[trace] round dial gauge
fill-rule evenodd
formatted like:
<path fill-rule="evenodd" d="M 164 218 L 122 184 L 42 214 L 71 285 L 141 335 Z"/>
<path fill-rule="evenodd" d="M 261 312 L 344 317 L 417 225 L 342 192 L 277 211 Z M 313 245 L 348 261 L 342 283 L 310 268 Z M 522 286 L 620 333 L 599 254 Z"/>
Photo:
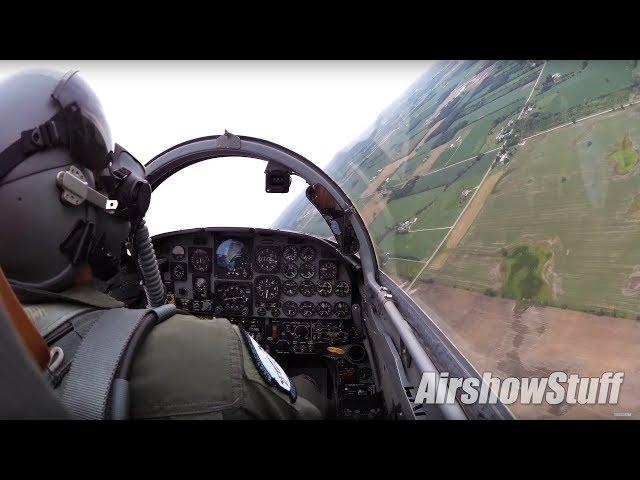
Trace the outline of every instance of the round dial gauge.
<path fill-rule="evenodd" d="M 208 272 L 211 261 L 209 253 L 205 249 L 197 248 L 191 252 L 191 266 L 196 270 L 200 272 Z"/>
<path fill-rule="evenodd" d="M 293 263 L 285 263 L 282 268 L 282 272 L 285 277 L 290 279 L 296 277 L 298 273 L 298 269 L 296 265 Z"/>
<path fill-rule="evenodd" d="M 287 301 L 283 303 L 282 309 L 284 314 L 289 317 L 294 317 L 298 312 L 299 311 L 298 306 L 294 301 Z"/>
<path fill-rule="evenodd" d="M 300 293 L 304 296 L 305 296 L 309 297 L 314 295 L 316 290 L 315 286 L 312 281 L 305 280 L 300 283 L 299 288 Z"/>
<path fill-rule="evenodd" d="M 290 296 L 295 296 L 298 290 L 298 285 L 295 281 L 291 280 L 287 280 L 282 283 L 282 291 L 285 295 Z"/>
<path fill-rule="evenodd" d="M 202 294 L 206 294 L 208 293 L 209 283 L 206 278 L 202 277 L 196 277 L 193 284 L 194 288 L 198 293 Z"/>
<path fill-rule="evenodd" d="M 333 289 L 335 294 L 341 297 L 345 297 L 349 295 L 351 290 L 350 285 L 348 282 L 344 281 L 339 281 L 337 282 L 336 282 Z"/>
<path fill-rule="evenodd" d="M 332 284 L 326 281 L 322 281 L 317 283 L 317 293 L 321 296 L 326 297 L 330 295 L 332 291 Z"/>
<path fill-rule="evenodd" d="M 319 278 L 325 280 L 329 280 L 336 279 L 338 275 L 338 266 L 337 262 L 333 261 L 320 261 L 319 268 Z"/>
<path fill-rule="evenodd" d="M 299 308 L 300 312 L 303 317 L 311 317 L 313 314 L 315 309 L 315 305 L 311 302 L 309 301 L 305 301 L 301 303 Z"/>
<path fill-rule="evenodd" d="M 303 246 L 300 250 L 299 257 L 305 262 L 310 262 L 316 259 L 316 250 L 311 246 Z"/>
<path fill-rule="evenodd" d="M 257 297 L 263 300 L 268 301 L 272 301 L 276 300 L 280 298 L 281 287 L 279 277 L 271 276 L 263 276 L 256 279 L 255 284 L 255 289 Z"/>
<path fill-rule="evenodd" d="M 285 247 L 283 251 L 283 258 L 286 260 L 290 262 L 296 260 L 298 257 L 298 252 L 297 248 L 293 245 L 288 245 L 290 246 Z"/>
<path fill-rule="evenodd" d="M 332 312 L 332 306 L 329 302 L 323 301 L 316 306 L 316 312 L 320 317 L 325 318 L 330 316 Z"/>
<path fill-rule="evenodd" d="M 273 247 L 267 247 L 263 248 L 257 252 L 255 259 L 257 269 L 263 272 L 270 273 L 276 273 L 279 269 L 279 257 L 280 257 L 278 248 Z"/>
<path fill-rule="evenodd" d="M 309 263 L 302 263 L 299 268 L 299 272 L 302 278 L 307 279 L 308 279 L 312 278 L 315 274 L 315 269 L 313 265 Z"/>
<path fill-rule="evenodd" d="M 333 310 L 334 314 L 338 317 L 343 318 L 348 316 L 350 312 L 350 308 L 348 304 L 345 302 L 338 302 L 334 305 Z"/>
<path fill-rule="evenodd" d="M 244 287 L 237 285 L 231 285 L 226 287 L 222 290 L 220 298 L 222 305 L 226 311 L 233 313 L 242 313 L 246 308 L 248 313 L 248 305 L 250 301 L 248 290 L 248 287 Z"/>
<path fill-rule="evenodd" d="M 173 264 L 171 268 L 171 274 L 174 281 L 182 281 L 186 280 L 187 277 L 186 264 L 183 264 L 179 263 L 177 264 Z"/>
<path fill-rule="evenodd" d="M 176 245 L 172 248 L 171 253 L 172 257 L 177 261 L 181 261 L 184 260 L 185 256 L 185 250 L 183 246 L 179 245 Z"/>

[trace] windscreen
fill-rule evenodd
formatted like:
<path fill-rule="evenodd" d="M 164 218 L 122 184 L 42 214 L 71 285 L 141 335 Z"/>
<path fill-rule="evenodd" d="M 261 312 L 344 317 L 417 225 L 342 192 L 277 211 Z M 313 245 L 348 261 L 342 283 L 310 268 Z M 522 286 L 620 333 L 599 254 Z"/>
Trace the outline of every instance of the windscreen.
<path fill-rule="evenodd" d="M 335 239 L 327 224 L 317 210 L 309 203 L 304 194 L 308 184 L 300 177 L 293 175 L 289 193 L 266 193 L 265 188 L 265 161 L 243 157 L 227 157 L 210 159 L 197 163 L 175 173 L 154 190 L 150 207 L 146 215 L 147 224 L 152 235 L 177 230 L 206 227 L 237 227 L 272 228 L 283 211 L 294 199 L 301 204 L 311 206 L 311 210 L 305 211 L 300 219 L 305 222 L 300 228 L 283 226 L 279 228 L 297 232 L 308 232 L 321 238 Z M 307 224 L 314 225 L 313 229 L 307 228 Z"/>
<path fill-rule="evenodd" d="M 640 413 L 640 185 L 640 67 L 637 60 L 596 61 L 590 60 L 445 61 L 433 63 L 421 77 L 375 120 L 369 132 L 335 157 L 326 170 L 353 200 L 372 237 L 382 271 L 402 287 L 478 370 L 503 378 L 544 377 L 558 371 L 585 377 L 600 377 L 605 372 L 625 372 L 624 381 L 617 405 L 592 403 L 586 393 L 580 402 L 575 393 L 557 404 L 509 404 L 516 418 L 596 418 L 637 417 Z M 296 199 L 277 221 L 275 225 L 313 233 L 322 225 L 303 198 Z"/>

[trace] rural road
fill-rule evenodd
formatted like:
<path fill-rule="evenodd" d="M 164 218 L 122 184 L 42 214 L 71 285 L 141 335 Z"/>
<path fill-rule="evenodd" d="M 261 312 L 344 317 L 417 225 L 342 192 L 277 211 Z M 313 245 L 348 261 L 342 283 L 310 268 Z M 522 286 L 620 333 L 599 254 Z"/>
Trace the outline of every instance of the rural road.
<path fill-rule="evenodd" d="M 476 187 L 470 199 L 466 203 L 459 215 L 447 233 L 420 270 L 407 287 L 407 290 L 413 287 L 414 284 L 428 266 L 443 245 L 447 240 L 457 224 L 473 201 L 476 195 L 480 190 L 482 185 L 488 176 L 492 168 L 493 162 L 491 162 L 481 181 Z M 518 119 L 521 117 L 535 89 L 546 66 L 546 62 L 545 62 L 533 86 L 528 98 L 520 112 Z M 506 139 L 503 145 L 499 148 L 502 148 L 506 143 Z"/>

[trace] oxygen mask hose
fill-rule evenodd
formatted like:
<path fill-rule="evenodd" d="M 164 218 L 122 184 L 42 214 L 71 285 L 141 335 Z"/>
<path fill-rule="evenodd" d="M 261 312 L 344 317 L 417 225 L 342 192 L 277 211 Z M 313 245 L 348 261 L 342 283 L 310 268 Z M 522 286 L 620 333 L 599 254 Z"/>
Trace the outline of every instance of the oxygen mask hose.
<path fill-rule="evenodd" d="M 165 304 L 165 289 L 161 279 L 161 276 L 153 245 L 144 219 L 141 219 L 138 227 L 134 236 L 134 242 L 138 257 L 138 263 L 140 267 L 143 278 L 143 285 L 146 293 L 149 306 L 153 308 L 158 307 Z"/>

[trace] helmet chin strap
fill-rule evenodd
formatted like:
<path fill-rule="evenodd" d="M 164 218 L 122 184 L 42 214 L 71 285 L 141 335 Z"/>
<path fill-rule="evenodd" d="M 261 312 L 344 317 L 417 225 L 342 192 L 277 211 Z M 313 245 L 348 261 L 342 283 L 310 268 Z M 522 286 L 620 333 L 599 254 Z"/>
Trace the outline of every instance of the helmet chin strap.
<path fill-rule="evenodd" d="M 62 191 L 61 198 L 64 203 L 73 206 L 81 205 L 85 201 L 112 214 L 118 208 L 118 200 L 111 199 L 89 186 L 84 175 L 81 170 L 72 165 L 67 171 L 62 171 L 57 174 L 56 181 L 57 185 Z"/>

